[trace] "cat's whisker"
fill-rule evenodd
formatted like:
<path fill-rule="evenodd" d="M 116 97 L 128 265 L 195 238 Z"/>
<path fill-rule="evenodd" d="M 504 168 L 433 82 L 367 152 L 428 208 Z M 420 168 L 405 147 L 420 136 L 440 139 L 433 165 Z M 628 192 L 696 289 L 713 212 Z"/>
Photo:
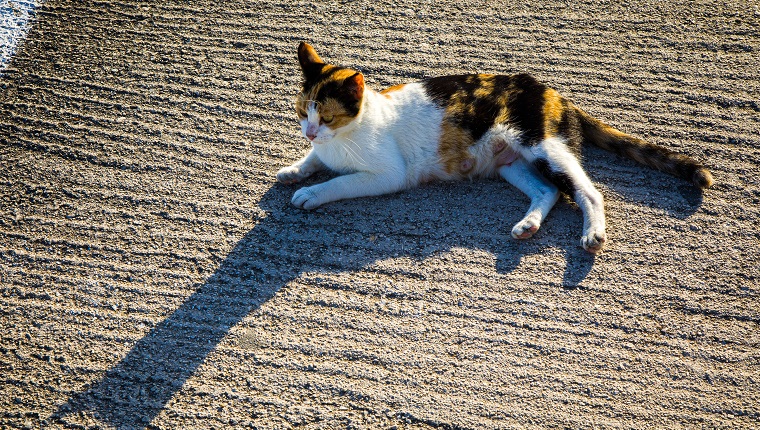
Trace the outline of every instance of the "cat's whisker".
<path fill-rule="evenodd" d="M 352 159 L 352 161 L 356 162 L 361 165 L 366 166 L 368 166 L 366 162 L 357 151 L 361 152 L 361 149 L 358 144 L 354 141 L 348 138 L 344 138 L 347 140 L 351 142 L 355 145 L 356 149 L 356 150 L 352 149 L 349 145 L 345 146 L 345 147 L 353 157 L 357 157 Z"/>

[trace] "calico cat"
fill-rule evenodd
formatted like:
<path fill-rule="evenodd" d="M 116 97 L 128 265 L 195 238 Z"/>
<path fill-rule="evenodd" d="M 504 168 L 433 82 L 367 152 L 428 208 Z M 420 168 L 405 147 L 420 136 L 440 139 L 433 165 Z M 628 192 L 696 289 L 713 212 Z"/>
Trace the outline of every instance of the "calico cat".
<path fill-rule="evenodd" d="M 436 77 L 414 83 L 399 85 L 377 92 L 365 86 L 363 75 L 357 71 L 325 63 L 308 43 L 300 42 L 298 57 L 304 80 L 295 104 L 303 135 L 311 142 L 311 150 L 302 160 L 277 172 L 277 179 L 285 184 L 295 183 L 325 168 L 342 174 L 326 182 L 297 190 L 292 199 L 293 206 L 309 210 L 335 200 L 392 193 L 430 181 L 500 176 L 530 197 L 531 203 L 527 213 L 510 231 L 514 238 L 525 239 L 534 235 L 562 192 L 572 196 L 583 212 L 584 223 L 580 246 L 592 253 L 600 252 L 606 240 L 603 199 L 579 163 L 580 144 L 585 141 L 687 180 L 702 188 L 710 187 L 714 181 L 708 170 L 693 159 L 623 133 L 590 116 L 553 90 L 526 73 L 509 76 L 478 74 Z"/>

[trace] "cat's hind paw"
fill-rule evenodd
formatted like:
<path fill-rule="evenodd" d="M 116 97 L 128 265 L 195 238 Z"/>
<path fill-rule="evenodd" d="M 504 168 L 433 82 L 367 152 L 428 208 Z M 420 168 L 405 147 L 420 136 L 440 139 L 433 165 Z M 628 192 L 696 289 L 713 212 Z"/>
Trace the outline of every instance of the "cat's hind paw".
<path fill-rule="evenodd" d="M 310 187 L 305 187 L 296 191 L 293 196 L 291 202 L 295 207 L 303 209 L 308 210 L 314 209 L 322 204 L 317 193 Z"/>
<path fill-rule="evenodd" d="M 530 218 L 525 218 L 519 222 L 512 228 L 511 233 L 512 237 L 516 239 L 527 239 L 531 237 L 539 230 L 540 224 L 537 220 Z"/>
<path fill-rule="evenodd" d="M 280 182 L 284 184 L 293 184 L 299 182 L 304 179 L 310 175 L 305 174 L 302 170 L 295 166 L 289 166 L 279 170 L 276 175 L 276 179 Z"/>
<path fill-rule="evenodd" d="M 593 230 L 593 229 L 586 232 L 581 239 L 581 246 L 587 251 L 593 254 L 597 254 L 603 249 L 604 245 L 607 240 L 606 234 L 604 230 Z"/>

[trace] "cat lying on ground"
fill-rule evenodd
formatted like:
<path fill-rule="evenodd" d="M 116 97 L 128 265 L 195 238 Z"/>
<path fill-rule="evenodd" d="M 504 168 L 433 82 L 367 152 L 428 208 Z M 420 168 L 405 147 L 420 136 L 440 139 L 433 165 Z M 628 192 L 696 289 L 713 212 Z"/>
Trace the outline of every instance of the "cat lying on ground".
<path fill-rule="evenodd" d="M 530 197 L 531 203 L 526 215 L 511 230 L 513 238 L 525 239 L 534 235 L 562 192 L 572 196 L 583 212 L 584 226 L 580 244 L 590 253 L 599 253 L 607 239 L 603 199 L 582 168 L 579 160 L 580 144 L 585 141 L 687 180 L 702 188 L 710 187 L 714 181 L 708 170 L 693 159 L 623 133 L 590 116 L 553 90 L 526 73 L 508 76 L 477 74 L 434 77 L 419 82 L 396 86 L 377 92 L 365 86 L 363 75 L 357 71 L 325 63 L 309 44 L 302 42 L 297 51 L 304 79 L 302 91 L 297 95 L 295 106 L 303 134 L 313 145 L 304 159 L 277 172 L 277 180 L 287 184 L 298 182 L 323 169 L 329 169 L 342 175 L 323 183 L 299 189 L 292 198 L 292 205 L 308 210 L 335 200 L 392 193 L 430 181 L 500 176 Z"/>

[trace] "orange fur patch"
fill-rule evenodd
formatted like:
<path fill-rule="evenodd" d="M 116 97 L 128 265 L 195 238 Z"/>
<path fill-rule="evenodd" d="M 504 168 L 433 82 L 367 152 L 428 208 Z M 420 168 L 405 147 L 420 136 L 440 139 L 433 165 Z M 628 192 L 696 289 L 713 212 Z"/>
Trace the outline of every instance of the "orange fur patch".
<path fill-rule="evenodd" d="M 343 81 L 348 78 L 356 74 L 358 72 L 355 70 L 343 68 L 331 75 L 329 80 L 334 81 Z M 336 66 L 332 66 L 330 67 L 334 67 Z M 327 71 L 327 69 L 324 70 Z"/>
<path fill-rule="evenodd" d="M 385 89 L 379 92 L 382 94 L 386 95 L 391 92 L 398 91 L 405 87 L 407 85 L 405 84 L 398 84 Z"/>
<path fill-rule="evenodd" d="M 494 124 L 503 124 L 508 122 L 510 117 L 510 112 L 506 105 L 506 103 L 503 104 L 505 105 L 501 107 L 497 116 L 495 119 Z"/>
<path fill-rule="evenodd" d="M 494 79 L 494 75 L 481 74 L 477 75 L 480 79 L 480 87 L 474 91 L 473 95 L 478 98 L 484 98 L 488 97 L 492 95 L 496 89 Z"/>
<path fill-rule="evenodd" d="M 344 126 L 350 123 L 355 118 L 349 115 L 342 104 L 337 100 L 329 97 L 319 108 L 320 115 L 324 117 L 333 117 L 333 120 L 329 123 L 325 125 L 332 129 L 336 129 Z"/>
<path fill-rule="evenodd" d="M 562 103 L 562 99 L 558 92 L 552 89 L 547 89 L 544 95 L 543 118 L 544 116 L 544 137 L 549 138 L 555 136 L 558 132 L 559 125 L 562 119 L 564 111 Z"/>
<path fill-rule="evenodd" d="M 456 173 L 465 175 L 471 171 L 475 166 L 474 160 L 468 149 L 474 142 L 469 132 L 453 124 L 448 121 L 444 120 L 441 126 L 441 136 L 438 151 L 441 163 L 446 171 L 451 174 Z"/>

